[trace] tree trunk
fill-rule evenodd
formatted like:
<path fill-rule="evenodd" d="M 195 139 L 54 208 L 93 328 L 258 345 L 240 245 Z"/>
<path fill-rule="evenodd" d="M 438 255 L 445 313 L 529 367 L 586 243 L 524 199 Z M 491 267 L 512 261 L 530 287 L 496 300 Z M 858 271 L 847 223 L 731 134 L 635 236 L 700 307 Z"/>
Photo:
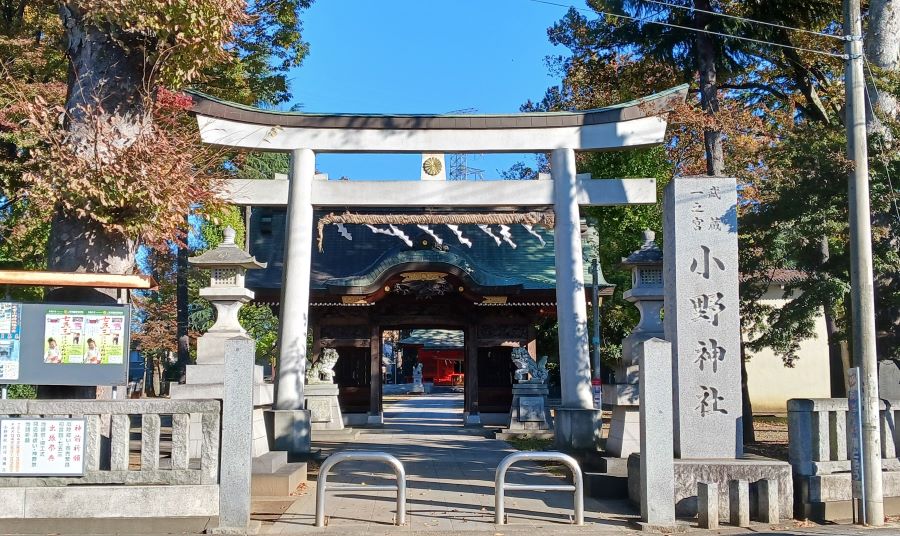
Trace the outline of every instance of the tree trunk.
<path fill-rule="evenodd" d="M 868 28 L 866 33 L 865 54 L 869 63 L 886 75 L 896 75 L 900 67 L 900 0 L 871 0 L 869 4 Z M 900 354 L 897 350 L 900 345 L 900 305 L 890 302 L 890 296 L 897 294 L 900 287 L 900 278 L 894 273 L 875 273 L 876 320 L 877 338 L 876 344 L 878 359 L 896 358 Z M 871 111 L 867 106 L 867 131 L 883 135 L 889 143 L 893 142 L 890 130 L 880 122 L 879 117 L 896 120 L 898 116 L 898 100 L 891 92 L 883 89 L 876 92 L 869 81 L 867 88 L 875 109 Z M 893 216 L 882 212 L 873 212 L 873 224 L 878 227 L 890 229 Z M 900 237 L 893 235 L 888 246 L 892 250 L 900 250 Z"/>
<path fill-rule="evenodd" d="M 152 395 L 155 398 L 161 396 L 161 380 L 163 368 L 161 363 L 161 359 L 153 356 L 152 360 L 153 366 L 152 365 L 151 387 L 153 392 Z"/>
<path fill-rule="evenodd" d="M 68 92 L 66 102 L 66 128 L 69 133 L 74 153 L 78 158 L 106 160 L 114 157 L 113 149 L 130 146 L 151 123 L 145 105 L 143 77 L 144 62 L 137 52 L 127 52 L 109 35 L 110 29 L 103 30 L 86 23 L 76 1 L 59 5 L 59 10 L 66 33 L 66 49 L 69 60 Z M 137 242 L 116 232 L 110 232 L 97 223 L 77 216 L 60 208 L 53 217 L 48 245 L 48 270 L 129 274 L 134 272 Z M 59 289 L 50 294 L 51 299 L 103 302 L 116 301 L 115 292 L 104 289 Z"/>
<path fill-rule="evenodd" d="M 695 39 L 695 44 L 700 84 L 701 106 L 706 113 L 713 116 L 719 111 L 719 105 L 717 93 L 716 58 L 715 44 L 711 35 L 697 32 Z M 724 157 L 721 132 L 714 129 L 708 129 L 703 132 L 706 157 L 707 173 L 711 176 L 724 176 Z M 706 27 L 712 18 L 709 14 L 695 11 L 695 27 L 702 29 Z M 694 0 L 695 7 L 700 10 L 712 11 L 709 0 Z"/>
<path fill-rule="evenodd" d="M 746 366 L 746 358 L 744 337 L 742 332 L 740 343 L 741 375 L 742 411 L 743 439 L 744 444 L 755 442 L 755 432 L 754 428 L 752 404 L 750 399 L 748 385 L 748 376 Z"/>
<path fill-rule="evenodd" d="M 896 72 L 900 66 L 900 0 L 871 0 L 869 4 L 868 23 L 865 46 L 865 55 L 870 64 L 879 69 L 891 73 Z M 898 100 L 888 91 L 875 91 L 870 81 L 866 88 L 878 114 L 895 120 L 897 114 Z M 877 118 L 867 103 L 867 130 L 887 135 L 887 130 Z"/>
<path fill-rule="evenodd" d="M 189 251 L 187 245 L 187 235 L 185 235 L 185 245 L 177 249 L 176 264 L 176 315 L 178 344 L 177 365 L 179 380 L 182 384 L 185 380 L 186 368 L 190 360 L 190 348 L 188 330 L 189 318 L 188 271 L 189 267 L 188 262 Z"/>
<path fill-rule="evenodd" d="M 835 311 L 831 303 L 824 303 L 823 310 L 827 337 L 829 361 L 831 397 L 840 398 L 846 397 L 845 358 L 839 337 Z M 830 258 L 830 249 L 827 236 L 823 235 L 820 239 L 820 262 L 823 272 Z"/>
<path fill-rule="evenodd" d="M 846 370 L 845 365 L 846 361 L 843 351 L 836 322 L 834 309 L 829 305 L 825 305 L 824 310 L 824 315 L 828 346 L 830 377 L 831 397 L 836 398 L 843 398 L 847 396 L 846 389 Z"/>

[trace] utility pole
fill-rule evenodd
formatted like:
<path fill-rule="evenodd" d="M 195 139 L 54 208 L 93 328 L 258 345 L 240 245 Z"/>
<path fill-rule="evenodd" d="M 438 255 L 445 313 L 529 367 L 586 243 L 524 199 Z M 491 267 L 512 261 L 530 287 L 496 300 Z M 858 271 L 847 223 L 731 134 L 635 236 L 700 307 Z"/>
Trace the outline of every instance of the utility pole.
<path fill-rule="evenodd" d="M 599 293 L 599 263 L 597 258 L 594 258 L 591 265 L 592 281 L 592 302 L 593 324 L 593 334 L 592 338 L 593 350 L 593 355 L 592 380 L 599 380 L 601 377 L 601 351 L 600 347 L 601 343 L 600 330 L 600 314 L 599 310 L 600 306 Z"/>
<path fill-rule="evenodd" d="M 865 525 L 881 526 L 884 522 L 882 470 L 879 425 L 880 400 L 878 394 L 878 386 L 875 335 L 873 264 L 871 236 L 871 221 L 865 114 L 865 85 L 863 69 L 862 30 L 860 0 L 844 0 L 844 27 L 846 58 L 845 84 L 846 96 L 846 126 L 848 142 L 848 157 L 855 163 L 849 175 L 849 209 L 851 268 L 852 336 L 853 353 L 861 374 L 862 439 L 863 445 L 864 475 Z"/>

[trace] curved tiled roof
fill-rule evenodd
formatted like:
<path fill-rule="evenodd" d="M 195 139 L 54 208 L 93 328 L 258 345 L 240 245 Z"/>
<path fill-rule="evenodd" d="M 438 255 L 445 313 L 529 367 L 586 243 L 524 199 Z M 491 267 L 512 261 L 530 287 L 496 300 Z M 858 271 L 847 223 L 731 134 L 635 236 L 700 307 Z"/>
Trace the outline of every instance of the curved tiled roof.
<path fill-rule="evenodd" d="M 684 84 L 653 95 L 607 107 L 583 111 L 561 112 L 530 112 L 526 113 L 458 115 L 450 114 L 359 114 L 288 112 L 261 109 L 226 101 L 195 91 L 187 91 L 193 101 L 191 111 L 204 116 L 266 126 L 313 128 L 396 130 L 507 129 L 585 126 L 626 121 L 659 115 L 671 111 L 675 105 L 684 102 L 689 86 Z"/>
<path fill-rule="evenodd" d="M 472 243 L 471 247 L 463 246 L 445 226 L 432 226 L 433 231 L 443 238 L 447 251 L 414 248 L 405 245 L 397 237 L 374 233 L 363 225 L 346 225 L 353 239 L 346 240 L 334 225 L 327 225 L 324 230 L 324 250 L 320 252 L 314 243 L 311 247 L 311 288 L 318 293 L 331 293 L 352 288 L 359 290 L 362 286 L 370 286 L 387 272 L 394 273 L 409 267 L 409 271 L 422 270 L 422 266 L 439 265 L 485 290 L 502 288 L 508 293 L 518 289 L 522 292 L 554 290 L 556 282 L 553 232 L 537 226 L 533 229 L 540 239 L 518 225 L 510 226 L 510 237 L 517 247 L 513 249 L 507 242 L 499 246 L 475 225 L 459 225 L 460 229 Z M 279 289 L 282 281 L 285 209 L 259 207 L 253 209 L 249 234 L 251 254 L 268 263 L 267 269 L 247 272 L 247 287 L 257 291 Z M 590 252 L 596 250 L 598 238 L 594 232 L 583 235 L 584 248 L 585 282 L 590 285 Z M 413 225 L 398 225 L 400 229 L 415 241 L 424 237 L 424 232 Z M 601 294 L 609 293 L 613 288 L 601 276 Z M 326 211 L 316 210 L 315 218 L 325 215 Z"/>
<path fill-rule="evenodd" d="M 328 289 L 353 290 L 370 292 L 377 288 L 385 278 L 393 273 L 416 270 L 415 266 L 441 267 L 472 283 L 478 288 L 497 290 L 502 289 L 519 290 L 530 283 L 536 283 L 527 278 L 505 277 L 493 273 L 478 265 L 469 255 L 431 249 L 417 250 L 388 251 L 375 264 L 364 270 L 361 275 L 330 279 L 325 284 Z"/>

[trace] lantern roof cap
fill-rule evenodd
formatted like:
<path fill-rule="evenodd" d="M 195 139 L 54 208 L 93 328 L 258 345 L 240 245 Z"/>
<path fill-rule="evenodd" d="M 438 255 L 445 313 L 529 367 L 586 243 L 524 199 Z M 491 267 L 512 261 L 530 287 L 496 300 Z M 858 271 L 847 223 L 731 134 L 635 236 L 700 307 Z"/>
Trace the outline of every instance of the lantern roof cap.
<path fill-rule="evenodd" d="M 235 244 L 236 231 L 229 225 L 224 231 L 224 239 L 216 248 L 206 251 L 199 256 L 191 257 L 189 259 L 190 264 L 205 268 L 233 268 L 258 269 L 265 268 L 267 264 L 258 261 L 251 255 Z"/>
<path fill-rule="evenodd" d="M 661 265 L 663 261 L 663 252 L 658 246 L 655 241 L 655 233 L 648 229 L 643 232 L 644 241 L 639 249 L 633 252 L 627 257 L 622 258 L 621 265 L 624 267 L 654 265 Z"/>

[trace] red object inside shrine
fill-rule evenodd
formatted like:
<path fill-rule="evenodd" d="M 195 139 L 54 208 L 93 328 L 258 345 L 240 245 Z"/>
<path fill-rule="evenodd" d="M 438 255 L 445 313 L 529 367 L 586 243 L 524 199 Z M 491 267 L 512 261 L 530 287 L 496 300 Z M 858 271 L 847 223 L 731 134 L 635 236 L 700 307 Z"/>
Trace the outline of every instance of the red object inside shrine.
<path fill-rule="evenodd" d="M 464 385 L 464 379 L 463 369 L 464 355 L 464 349 L 423 349 L 418 350 L 417 360 L 423 365 L 423 381 L 431 381 L 436 385 L 443 386 Z"/>

